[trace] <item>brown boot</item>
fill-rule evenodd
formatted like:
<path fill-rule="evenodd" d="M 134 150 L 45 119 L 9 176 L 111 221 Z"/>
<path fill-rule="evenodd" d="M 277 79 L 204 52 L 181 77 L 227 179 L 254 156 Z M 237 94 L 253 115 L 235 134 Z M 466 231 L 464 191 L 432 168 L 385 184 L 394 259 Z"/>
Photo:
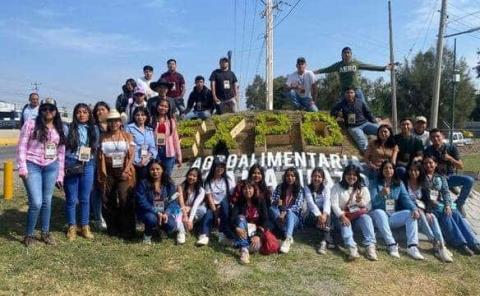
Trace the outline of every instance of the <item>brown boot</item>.
<path fill-rule="evenodd" d="M 93 239 L 94 237 L 94 236 L 91 231 L 89 225 L 85 225 L 81 227 L 81 235 L 86 239 Z"/>
<path fill-rule="evenodd" d="M 56 244 L 56 242 L 53 237 L 50 233 L 43 233 L 42 231 L 41 235 L 41 239 L 44 243 L 48 245 L 55 246 Z"/>
<path fill-rule="evenodd" d="M 23 244 L 27 247 L 29 247 L 35 244 L 36 241 L 34 237 L 32 236 L 25 236 L 23 240 Z"/>
<path fill-rule="evenodd" d="M 76 239 L 77 235 L 77 226 L 75 225 L 70 225 L 68 228 L 66 235 L 67 239 L 70 241 L 74 241 Z"/>

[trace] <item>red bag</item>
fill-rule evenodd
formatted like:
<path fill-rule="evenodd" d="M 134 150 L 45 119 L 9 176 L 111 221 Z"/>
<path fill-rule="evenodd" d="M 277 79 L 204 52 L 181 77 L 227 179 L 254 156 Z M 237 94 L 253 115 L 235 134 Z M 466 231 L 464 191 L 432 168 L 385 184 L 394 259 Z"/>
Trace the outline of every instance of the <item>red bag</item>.
<path fill-rule="evenodd" d="M 264 255 L 268 255 L 276 253 L 278 253 L 280 248 L 280 245 L 278 240 L 272 232 L 268 230 L 267 230 L 263 233 L 262 240 L 262 245 L 260 251 L 260 253 Z"/>
<path fill-rule="evenodd" d="M 347 208 L 344 212 L 345 216 L 350 220 L 348 221 L 353 221 L 360 217 L 361 216 L 365 214 L 367 214 L 367 210 L 364 208 L 362 208 L 357 211 L 352 213 L 348 211 L 348 209 Z"/>

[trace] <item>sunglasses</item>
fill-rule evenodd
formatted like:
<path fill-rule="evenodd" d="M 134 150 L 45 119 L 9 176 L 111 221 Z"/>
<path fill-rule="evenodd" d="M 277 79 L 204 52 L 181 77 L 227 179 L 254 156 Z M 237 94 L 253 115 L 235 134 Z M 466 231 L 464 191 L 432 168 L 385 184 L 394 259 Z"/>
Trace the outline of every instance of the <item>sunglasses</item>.
<path fill-rule="evenodd" d="M 49 107 L 43 107 L 39 110 L 42 112 L 52 112 L 56 111 L 56 108 L 52 106 L 47 106 Z"/>

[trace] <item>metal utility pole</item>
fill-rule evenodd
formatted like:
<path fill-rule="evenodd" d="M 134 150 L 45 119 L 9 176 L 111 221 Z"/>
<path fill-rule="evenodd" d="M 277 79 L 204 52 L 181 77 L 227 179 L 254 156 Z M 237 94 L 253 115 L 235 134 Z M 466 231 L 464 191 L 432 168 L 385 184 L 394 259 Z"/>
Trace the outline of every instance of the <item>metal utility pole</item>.
<path fill-rule="evenodd" d="M 266 32 L 265 36 L 266 40 L 265 39 L 266 45 L 266 110 L 273 110 L 273 12 L 272 14 L 273 8 L 273 0 L 266 0 L 265 18 L 266 20 Z"/>
<path fill-rule="evenodd" d="M 456 72 L 456 38 L 454 38 L 454 50 L 453 71 L 453 77 L 452 81 L 453 87 L 452 96 L 451 117 L 451 124 L 450 128 L 451 128 L 450 132 L 449 139 L 451 146 L 453 143 L 453 136 L 455 121 L 455 109 L 456 97 L 457 85 L 460 81 L 460 76 L 461 75 Z"/>
<path fill-rule="evenodd" d="M 388 2 L 389 24 L 389 37 L 390 55 L 391 77 L 392 99 L 392 114 L 393 126 L 393 130 L 395 134 L 397 133 L 398 129 L 397 122 L 398 124 L 397 108 L 396 85 L 396 79 L 395 64 L 393 46 L 393 29 L 392 25 L 391 6 L 391 1 L 389 0 Z"/>
<path fill-rule="evenodd" d="M 443 48 L 443 42 L 445 25 L 446 17 L 447 4 L 447 0 L 442 0 L 442 4 L 440 14 L 440 18 L 438 38 L 437 42 L 436 55 L 435 75 L 432 103 L 431 109 L 430 124 L 430 128 L 437 128 L 438 115 L 439 103 L 440 87 L 442 66 Z"/>

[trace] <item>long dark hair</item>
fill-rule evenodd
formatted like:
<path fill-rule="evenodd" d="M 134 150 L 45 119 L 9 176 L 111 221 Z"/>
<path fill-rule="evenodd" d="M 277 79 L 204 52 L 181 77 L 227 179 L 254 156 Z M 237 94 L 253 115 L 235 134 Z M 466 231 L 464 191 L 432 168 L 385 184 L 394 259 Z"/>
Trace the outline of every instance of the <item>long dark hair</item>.
<path fill-rule="evenodd" d="M 122 89 L 123 93 L 127 94 L 131 94 L 133 93 L 133 89 L 131 92 L 128 92 L 127 85 L 128 83 L 132 84 L 132 85 L 134 89 L 137 85 L 136 81 L 132 78 L 128 78 L 130 79 L 127 79 L 125 83 L 122 87 Z"/>
<path fill-rule="evenodd" d="M 147 175 L 146 180 L 148 181 L 150 188 L 153 188 L 154 184 L 154 180 L 151 175 L 150 172 L 150 168 L 155 164 L 159 165 L 162 169 L 161 185 L 166 186 L 173 186 L 174 182 L 173 181 L 169 175 L 165 173 L 165 168 L 163 164 L 159 160 L 155 159 L 150 162 L 147 166 Z"/>
<path fill-rule="evenodd" d="M 252 181 L 253 174 L 257 169 L 259 170 L 262 177 L 260 184 L 257 184 L 258 187 L 261 191 L 266 192 L 268 190 L 265 179 L 265 169 L 260 165 L 256 163 L 249 168 L 247 180 L 249 181 Z"/>
<path fill-rule="evenodd" d="M 110 107 L 107 103 L 103 101 L 100 101 L 96 103 L 93 109 L 93 116 L 96 124 L 99 124 L 99 120 L 97 114 L 98 108 L 100 107 L 104 107 L 109 111 L 110 111 Z"/>
<path fill-rule="evenodd" d="M 244 194 L 243 191 L 247 186 L 249 187 L 253 187 L 254 191 L 254 195 L 253 195 L 251 200 L 252 200 L 253 205 L 258 206 L 259 202 L 258 194 L 257 189 L 256 183 L 255 183 L 252 181 L 244 181 L 241 192 L 240 197 L 237 202 L 239 206 L 240 205 L 243 206 L 247 204 L 247 199 Z"/>
<path fill-rule="evenodd" d="M 168 106 L 168 109 L 166 113 L 167 119 L 169 120 L 170 126 L 170 134 L 174 133 L 173 132 L 172 120 L 171 109 L 170 101 L 168 99 L 162 98 L 157 102 L 157 103 L 155 107 L 154 114 L 152 114 L 153 118 L 152 117 L 151 124 L 153 129 L 156 129 L 156 125 L 159 120 L 158 106 L 163 102 L 167 102 Z"/>
<path fill-rule="evenodd" d="M 363 181 L 360 174 L 360 167 L 354 164 L 350 163 L 345 168 L 343 172 L 342 179 L 339 184 L 340 184 L 342 188 L 347 189 L 348 189 L 349 185 L 347 181 L 346 180 L 346 175 L 352 172 L 357 176 L 357 181 L 353 186 L 353 188 L 358 190 L 362 188 L 364 185 Z"/>
<path fill-rule="evenodd" d="M 314 173 L 319 173 L 322 177 L 323 181 L 320 185 L 320 187 L 317 191 L 317 193 L 322 193 L 325 187 L 324 185 L 325 179 L 325 173 L 323 169 L 319 167 L 318 167 L 314 169 L 311 174 L 311 181 L 309 185 L 308 186 L 311 192 L 316 192 L 313 183 L 313 177 Z"/>
<path fill-rule="evenodd" d="M 190 168 L 187 172 L 185 176 L 185 180 L 182 184 L 183 188 L 183 192 L 186 193 L 189 185 L 187 181 L 188 177 L 188 175 L 192 172 L 196 172 L 197 174 L 197 181 L 194 186 L 195 192 L 195 200 L 198 196 L 200 191 L 200 189 L 203 185 L 203 183 L 201 171 L 199 168 Z"/>
<path fill-rule="evenodd" d="M 375 140 L 375 144 L 378 146 L 382 145 L 382 142 L 380 138 L 380 132 L 382 128 L 386 128 L 389 130 L 390 134 L 390 135 L 385 142 L 385 147 L 390 148 L 394 148 L 396 144 L 394 138 L 393 130 L 391 126 L 387 124 L 383 124 L 381 125 L 380 125 L 377 131 L 377 139 Z"/>
<path fill-rule="evenodd" d="M 426 175 L 425 170 L 423 166 L 421 161 L 412 161 L 411 163 L 410 161 L 406 168 L 406 173 L 404 179 L 405 184 L 408 185 L 408 181 L 410 177 L 409 178 L 409 173 L 410 169 L 416 169 L 419 171 L 419 175 L 417 181 L 421 187 L 424 187 L 426 183 Z"/>
<path fill-rule="evenodd" d="M 89 145 L 91 148 L 92 152 L 95 152 L 95 148 L 97 139 L 96 129 L 92 111 L 88 105 L 83 103 L 79 103 L 74 107 L 73 114 L 73 119 L 70 125 L 68 134 L 67 139 L 67 143 L 66 148 L 72 151 L 72 152 L 76 151 L 80 143 L 78 127 L 80 123 L 79 122 L 76 116 L 76 114 L 80 108 L 86 109 L 88 113 L 88 120 L 86 124 L 87 125 Z"/>
<path fill-rule="evenodd" d="M 205 184 L 210 184 L 211 186 L 211 181 L 213 180 L 215 173 L 216 168 L 218 167 L 222 167 L 224 168 L 224 172 L 222 176 L 222 178 L 225 182 L 227 190 L 227 196 L 229 193 L 229 184 L 228 180 L 229 178 L 226 171 L 226 163 L 217 159 L 213 162 L 213 163 L 207 176 L 205 182 Z"/>
<path fill-rule="evenodd" d="M 135 118 L 136 114 L 140 112 L 144 113 L 147 118 L 146 119 L 145 126 L 150 126 L 150 124 L 151 118 L 147 108 L 143 106 L 139 106 L 134 109 L 130 122 L 130 123 L 134 123 L 137 124 L 135 120 Z"/>
<path fill-rule="evenodd" d="M 396 169 L 395 171 L 395 166 L 392 161 L 387 159 L 383 161 L 379 169 L 378 178 L 378 182 L 383 183 L 385 178 L 383 174 L 383 171 L 386 165 L 390 164 L 393 167 L 394 173 L 392 177 L 392 184 L 399 185 L 400 185 L 401 181 L 398 175 Z"/>
<path fill-rule="evenodd" d="M 295 199 L 297 198 L 299 193 L 302 188 L 300 184 L 300 179 L 299 174 L 296 168 L 290 167 L 285 172 L 282 179 L 281 190 L 281 194 L 280 198 L 285 200 L 287 191 L 289 185 L 286 181 L 286 177 L 288 172 L 292 172 L 293 173 L 295 177 L 295 181 L 293 185 L 293 192 Z"/>
<path fill-rule="evenodd" d="M 44 104 L 39 105 L 39 114 L 35 120 L 35 126 L 31 137 L 42 143 L 46 143 L 49 139 L 49 134 L 44 117 L 43 110 L 47 105 L 52 106 L 55 110 L 55 114 L 53 120 L 53 125 L 59 136 L 59 145 L 66 145 L 66 138 L 64 132 L 63 125 L 60 114 L 56 106 L 52 104 Z"/>

